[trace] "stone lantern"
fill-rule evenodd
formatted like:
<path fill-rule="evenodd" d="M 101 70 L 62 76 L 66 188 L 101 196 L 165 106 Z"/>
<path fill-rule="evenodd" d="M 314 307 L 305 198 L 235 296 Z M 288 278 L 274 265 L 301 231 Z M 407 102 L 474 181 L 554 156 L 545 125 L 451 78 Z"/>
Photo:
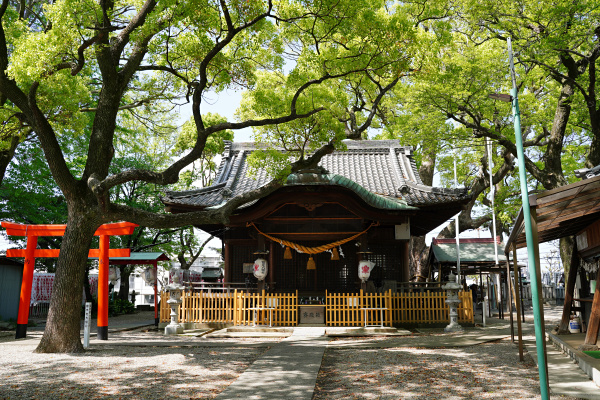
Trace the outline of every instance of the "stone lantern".
<path fill-rule="evenodd" d="M 446 284 L 442 286 L 442 289 L 447 291 L 447 298 L 446 302 L 449 307 L 449 313 L 450 321 L 449 325 L 445 327 L 444 332 L 462 332 L 463 328 L 458 322 L 458 314 L 457 309 L 460 302 L 458 295 L 459 290 L 461 289 L 461 285 L 456 282 L 456 276 L 452 272 L 449 276 L 449 280 Z"/>
<path fill-rule="evenodd" d="M 173 279 L 173 283 L 169 284 L 165 288 L 169 293 L 169 299 L 167 302 L 171 309 L 171 322 L 165 328 L 165 335 L 172 335 L 179 334 L 183 333 L 183 327 L 179 324 L 178 317 L 178 305 L 182 303 L 181 297 L 184 286 L 179 283 L 179 276 L 174 274 Z"/>

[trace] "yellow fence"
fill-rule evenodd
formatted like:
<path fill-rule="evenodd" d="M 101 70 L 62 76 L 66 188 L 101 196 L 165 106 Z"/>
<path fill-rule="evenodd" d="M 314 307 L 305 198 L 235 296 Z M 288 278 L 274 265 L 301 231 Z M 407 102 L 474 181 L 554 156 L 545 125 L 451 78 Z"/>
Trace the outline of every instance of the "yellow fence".
<path fill-rule="evenodd" d="M 326 324 L 329 326 L 362 326 L 377 325 L 392 326 L 392 296 L 391 291 L 384 293 L 365 293 L 361 290 L 358 294 L 354 293 L 326 293 Z"/>
<path fill-rule="evenodd" d="M 277 326 L 296 326 L 298 319 L 298 293 L 282 293 L 268 294 L 264 292 L 250 294 L 236 290 L 230 293 L 184 292 L 181 298 L 182 302 L 178 309 L 180 322 L 201 323 L 231 323 L 235 325 L 270 324 Z M 169 293 L 161 292 L 160 322 L 170 322 L 170 309 L 168 303 Z"/>
<path fill-rule="evenodd" d="M 445 323 L 449 321 L 449 310 L 446 301 L 447 297 L 446 292 L 419 292 L 396 294 L 392 294 L 392 312 L 393 324 L 407 324 L 420 323 L 424 324 Z M 458 318 L 459 322 L 470 323 L 474 322 L 472 297 L 470 291 L 459 292 L 459 298 L 461 301 L 458 308 Z"/>
<path fill-rule="evenodd" d="M 364 293 L 361 289 L 360 293 L 326 293 L 326 325 L 331 326 L 391 326 L 397 324 L 422 324 L 445 323 L 449 321 L 448 309 L 445 292 L 383 293 Z M 277 326 L 296 326 L 298 322 L 298 293 L 248 293 L 235 291 L 230 293 L 184 292 L 182 296 L 182 303 L 179 308 L 179 322 L 206 323 L 230 323 L 235 325 L 270 324 Z M 459 293 L 460 303 L 458 309 L 459 323 L 474 323 L 472 296 L 470 291 Z M 167 302 L 169 293 L 161 292 L 160 322 L 170 322 L 170 309 Z"/>

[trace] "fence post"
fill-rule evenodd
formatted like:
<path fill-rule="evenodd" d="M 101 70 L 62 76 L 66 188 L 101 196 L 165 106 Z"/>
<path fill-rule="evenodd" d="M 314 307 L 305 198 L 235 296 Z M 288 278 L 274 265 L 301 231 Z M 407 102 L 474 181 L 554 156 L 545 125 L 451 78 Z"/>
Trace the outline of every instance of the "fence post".
<path fill-rule="evenodd" d="M 361 288 L 360 290 L 359 303 L 358 305 L 359 319 L 363 324 L 364 326 L 366 323 L 367 322 L 362 319 L 366 318 L 362 316 L 366 313 L 362 312 L 361 308 L 364 307 L 364 301 L 365 303 L 363 289 Z"/>
<path fill-rule="evenodd" d="M 393 326 L 392 319 L 392 304 L 391 293 L 391 289 L 388 289 L 387 293 L 386 294 L 386 300 L 385 305 L 387 309 L 386 312 L 387 322 L 389 322 L 389 327 Z"/>

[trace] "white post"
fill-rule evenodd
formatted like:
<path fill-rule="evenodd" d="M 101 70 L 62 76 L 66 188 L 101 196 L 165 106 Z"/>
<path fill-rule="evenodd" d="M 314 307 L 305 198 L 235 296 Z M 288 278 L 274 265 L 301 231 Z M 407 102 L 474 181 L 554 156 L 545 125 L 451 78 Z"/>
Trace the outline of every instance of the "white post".
<path fill-rule="evenodd" d="M 457 260 L 457 283 L 462 285 L 461 280 L 460 258 L 459 235 L 459 212 L 455 217 L 456 242 Z M 454 165 L 454 184 L 455 188 L 458 188 L 457 175 L 456 149 L 455 148 Z"/>
<path fill-rule="evenodd" d="M 487 294 L 484 298 L 482 306 L 482 317 L 483 327 L 487 326 L 486 325 L 486 315 L 488 308 L 488 298 Z"/>
<path fill-rule="evenodd" d="M 498 254 L 496 240 L 497 233 L 496 229 L 495 206 L 494 207 L 495 201 L 495 187 L 493 183 L 493 170 L 492 147 L 492 142 L 486 138 L 488 154 L 488 159 L 490 182 L 490 192 L 492 213 L 493 223 L 493 238 L 494 242 L 495 262 L 498 266 Z"/>
<path fill-rule="evenodd" d="M 85 309 L 84 330 L 84 343 L 83 345 L 85 349 L 89 348 L 90 327 L 91 311 L 92 303 L 90 302 L 86 302 L 85 305 Z"/>

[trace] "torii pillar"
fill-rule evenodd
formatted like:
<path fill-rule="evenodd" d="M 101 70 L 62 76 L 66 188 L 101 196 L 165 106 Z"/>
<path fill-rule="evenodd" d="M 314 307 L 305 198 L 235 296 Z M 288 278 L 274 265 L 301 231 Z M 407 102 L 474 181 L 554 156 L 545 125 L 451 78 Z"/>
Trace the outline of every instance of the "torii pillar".
<path fill-rule="evenodd" d="M 4 221 L 0 224 L 7 230 L 7 235 L 14 236 L 23 236 L 27 237 L 26 249 L 7 249 L 7 257 L 25 257 L 16 333 L 16 339 L 26 337 L 35 262 L 35 257 L 59 257 L 60 249 L 36 249 L 39 236 L 63 236 L 67 225 L 27 225 L 12 223 Z M 109 240 L 111 235 L 131 235 L 137 224 L 125 222 L 105 224 L 97 229 L 94 235 L 100 237 L 100 244 L 99 249 L 90 249 L 87 257 L 99 257 L 98 298 L 97 338 L 101 340 L 108 340 L 108 279 L 109 257 L 130 257 L 130 249 L 109 249 Z"/>

